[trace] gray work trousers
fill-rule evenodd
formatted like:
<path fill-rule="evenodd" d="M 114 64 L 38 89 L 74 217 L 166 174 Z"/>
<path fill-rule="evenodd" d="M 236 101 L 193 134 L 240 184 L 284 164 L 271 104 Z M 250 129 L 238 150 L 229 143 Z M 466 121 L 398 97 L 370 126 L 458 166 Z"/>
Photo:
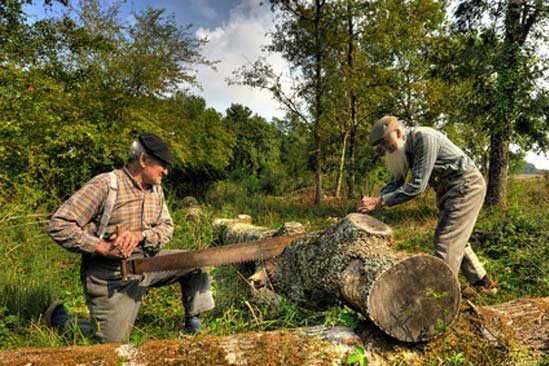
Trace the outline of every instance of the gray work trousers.
<path fill-rule="evenodd" d="M 142 299 L 148 288 L 166 286 L 177 282 L 181 285 L 182 301 L 186 316 L 195 316 L 215 307 L 207 272 L 201 268 L 147 273 L 140 275 L 128 275 L 128 281 L 122 281 L 120 271 L 120 260 L 111 259 L 100 256 L 84 257 L 81 272 L 81 278 L 89 310 L 92 316 L 99 324 L 98 335 L 102 342 L 122 342 L 127 341 L 136 318 Z M 179 252 L 178 250 L 163 250 L 156 255 L 162 255 Z M 130 259 L 142 257 L 141 254 L 134 255 Z"/>
<path fill-rule="evenodd" d="M 485 181 L 477 168 L 470 168 L 467 172 L 457 177 L 443 180 L 435 188 L 437 195 L 437 206 L 440 211 L 438 224 L 435 234 L 435 250 L 434 255 L 444 260 L 450 267 L 453 272 L 457 275 L 460 268 L 469 282 L 473 283 L 483 278 L 487 273 L 468 242 L 483 204 L 486 191 Z"/>

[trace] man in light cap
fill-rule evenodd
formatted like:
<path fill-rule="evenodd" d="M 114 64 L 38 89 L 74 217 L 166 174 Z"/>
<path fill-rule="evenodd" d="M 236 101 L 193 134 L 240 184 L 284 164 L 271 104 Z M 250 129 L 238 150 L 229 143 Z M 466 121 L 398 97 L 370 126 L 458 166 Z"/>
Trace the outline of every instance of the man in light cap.
<path fill-rule="evenodd" d="M 142 133 L 130 146 L 128 162 L 124 168 L 96 176 L 70 197 L 52 216 L 47 233 L 65 249 L 82 254 L 81 278 L 90 314 L 99 326 L 96 330 L 92 322 L 76 321 L 67 314 L 61 302 L 54 302 L 44 315 L 49 325 L 63 329 L 77 325 L 85 333 L 93 333 L 97 330 L 97 335 L 102 342 L 118 342 L 127 341 L 136 318 L 142 299 L 148 288 L 164 286 L 178 282 L 181 286 L 183 306 L 185 310 L 185 332 L 196 333 L 201 327 L 198 315 L 214 307 L 208 275 L 202 268 L 149 273 L 141 275 L 129 275 L 127 280 L 123 280 L 121 274 L 121 259 L 133 259 L 175 252 L 167 250 L 160 251 L 161 246 L 172 238 L 173 222 L 168 211 L 161 185 L 162 179 L 167 173 L 173 157 L 166 143 L 152 133 Z"/>
<path fill-rule="evenodd" d="M 392 176 L 391 180 L 381 191 L 378 197 L 364 197 L 358 202 L 357 209 L 359 213 L 368 213 L 384 206 L 393 206 L 410 200 L 424 192 L 429 184 L 435 188 L 437 200 L 437 206 L 440 211 L 439 220 L 435 233 L 435 250 L 434 255 L 443 259 L 457 276 L 460 269 L 471 284 L 463 290 L 464 296 L 479 293 L 497 294 L 497 284 L 490 279 L 468 242 L 484 200 L 486 187 L 483 177 L 470 158 L 444 135 L 435 129 L 425 127 L 407 128 L 394 116 L 385 116 L 376 122 L 371 131 L 369 142 L 371 146 L 377 146 L 378 153 L 385 154 L 387 167 Z M 406 182 L 407 173 L 411 171 L 411 178 Z"/>

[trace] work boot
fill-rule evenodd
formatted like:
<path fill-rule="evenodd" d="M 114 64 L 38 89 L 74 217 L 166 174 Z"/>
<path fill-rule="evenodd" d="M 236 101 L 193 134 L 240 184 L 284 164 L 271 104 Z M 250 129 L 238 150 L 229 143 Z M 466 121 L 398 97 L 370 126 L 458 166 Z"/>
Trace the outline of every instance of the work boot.
<path fill-rule="evenodd" d="M 44 314 L 44 319 L 47 326 L 59 329 L 64 329 L 65 325 L 73 318 L 68 315 L 62 301 L 56 300 L 50 304 L 48 308 Z"/>
<path fill-rule="evenodd" d="M 497 294 L 498 290 L 498 283 L 490 278 L 486 275 L 482 279 L 477 281 L 471 285 L 469 285 L 462 289 L 462 297 L 468 298 L 483 294 L 493 295 Z"/>
<path fill-rule="evenodd" d="M 44 314 L 44 319 L 47 326 L 63 331 L 70 330 L 79 329 L 79 330 L 83 336 L 90 337 L 96 334 L 96 328 L 94 322 L 86 319 L 80 319 L 70 316 L 67 312 L 62 301 L 58 300 L 52 302 Z"/>
<path fill-rule="evenodd" d="M 88 319 L 84 319 L 73 317 L 70 321 L 66 323 L 65 327 L 68 329 L 78 329 L 82 335 L 89 338 L 95 336 L 97 329 L 94 322 Z"/>
<path fill-rule="evenodd" d="M 185 333 L 191 334 L 195 334 L 199 332 L 202 328 L 202 325 L 198 317 L 199 316 L 191 316 L 187 317 L 186 315 L 185 320 L 184 329 Z"/>

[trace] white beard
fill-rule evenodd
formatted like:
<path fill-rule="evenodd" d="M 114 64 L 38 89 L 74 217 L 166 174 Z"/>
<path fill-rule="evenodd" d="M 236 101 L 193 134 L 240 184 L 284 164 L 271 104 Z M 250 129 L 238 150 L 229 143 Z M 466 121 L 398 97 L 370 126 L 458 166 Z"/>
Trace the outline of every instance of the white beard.
<path fill-rule="evenodd" d="M 404 147 L 405 143 L 404 139 L 398 139 L 396 142 L 397 146 L 397 150 L 392 153 L 387 151 L 385 154 L 385 159 L 387 167 L 392 176 L 396 179 L 405 178 L 408 172 L 409 168 L 409 164 L 406 156 Z"/>

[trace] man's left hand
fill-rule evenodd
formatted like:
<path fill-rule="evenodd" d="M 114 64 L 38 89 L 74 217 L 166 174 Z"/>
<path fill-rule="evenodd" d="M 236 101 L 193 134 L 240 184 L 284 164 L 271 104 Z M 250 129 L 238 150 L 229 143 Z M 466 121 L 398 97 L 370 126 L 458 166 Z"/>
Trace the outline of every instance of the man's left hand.
<path fill-rule="evenodd" d="M 381 207 L 382 203 L 382 198 L 383 197 L 380 196 L 376 197 L 364 197 L 358 202 L 357 206 L 357 210 L 359 213 L 363 213 L 365 214 L 373 211 Z"/>

